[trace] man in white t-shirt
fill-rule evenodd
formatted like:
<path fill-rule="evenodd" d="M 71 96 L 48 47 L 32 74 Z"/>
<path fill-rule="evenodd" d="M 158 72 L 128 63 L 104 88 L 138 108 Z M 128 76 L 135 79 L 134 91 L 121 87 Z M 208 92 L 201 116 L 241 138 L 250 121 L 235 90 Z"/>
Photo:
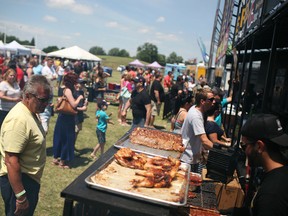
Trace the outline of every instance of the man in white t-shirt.
<path fill-rule="evenodd" d="M 44 112 L 39 114 L 41 121 L 43 127 L 47 135 L 48 131 L 49 125 L 49 123 L 52 113 L 53 105 L 52 107 L 53 101 L 53 81 L 56 79 L 57 75 L 55 70 L 53 66 L 53 59 L 49 58 L 48 57 L 45 66 L 43 67 L 41 72 L 43 76 L 44 76 L 50 81 L 51 87 L 51 96 L 50 94 L 51 99 L 46 107 Z"/>
<path fill-rule="evenodd" d="M 201 159 L 201 155 L 203 147 L 208 150 L 212 148 L 213 144 L 208 138 L 205 131 L 204 124 L 204 116 L 205 112 L 211 108 L 215 102 L 214 94 L 210 91 L 204 90 L 200 90 L 196 93 L 195 100 L 196 105 L 190 108 L 187 115 L 186 119 L 184 121 L 181 132 L 184 146 L 185 146 L 185 151 L 180 159 L 184 162 L 191 164 L 191 172 L 199 172 L 198 170 Z"/>
<path fill-rule="evenodd" d="M 47 60 L 47 64 L 45 64 L 45 65 L 42 69 L 41 74 L 44 76 L 49 80 L 51 80 L 51 81 L 56 79 L 56 74 L 55 70 L 53 66 L 53 59 L 49 58 Z"/>

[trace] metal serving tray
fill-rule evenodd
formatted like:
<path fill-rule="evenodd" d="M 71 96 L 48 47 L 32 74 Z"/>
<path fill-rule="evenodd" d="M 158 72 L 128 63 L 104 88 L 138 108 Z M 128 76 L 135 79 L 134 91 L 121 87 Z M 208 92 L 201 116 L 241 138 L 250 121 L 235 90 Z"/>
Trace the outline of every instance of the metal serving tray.
<path fill-rule="evenodd" d="M 181 157 L 182 153 L 177 151 L 172 151 L 157 149 L 142 145 L 136 144 L 131 143 L 129 137 L 131 133 L 128 132 L 115 143 L 114 146 L 118 148 L 129 148 L 134 151 L 139 153 L 143 153 L 148 155 L 157 156 L 161 156 L 166 158 L 169 156 L 179 159 Z M 171 132 L 166 132 L 169 133 Z M 152 128 L 151 130 L 153 130 Z"/>
<path fill-rule="evenodd" d="M 190 165 L 185 163 L 181 163 L 179 170 L 174 180 L 169 188 L 147 188 L 141 187 L 133 188 L 131 181 L 132 179 L 143 178 L 143 177 L 135 175 L 136 169 L 132 169 L 124 167 L 118 164 L 113 156 L 112 158 L 86 178 L 85 181 L 89 187 L 99 190 L 133 198 L 157 204 L 168 206 L 182 206 L 186 205 L 187 201 L 189 185 L 189 181 Z"/>

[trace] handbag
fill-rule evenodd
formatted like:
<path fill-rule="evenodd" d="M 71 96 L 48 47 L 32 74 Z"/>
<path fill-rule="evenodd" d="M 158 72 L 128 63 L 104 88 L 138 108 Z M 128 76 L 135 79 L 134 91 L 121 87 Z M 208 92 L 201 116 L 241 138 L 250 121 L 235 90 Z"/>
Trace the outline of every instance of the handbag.
<path fill-rule="evenodd" d="M 131 96 L 131 94 L 128 90 L 127 85 L 127 83 L 125 87 L 124 85 L 121 89 L 121 91 L 120 96 L 124 98 L 130 98 Z"/>
<path fill-rule="evenodd" d="M 76 115 L 78 113 L 77 110 L 76 110 L 72 107 L 64 93 L 63 91 L 63 96 L 58 98 L 57 101 L 55 108 L 55 112 L 60 113 L 71 115 Z"/>

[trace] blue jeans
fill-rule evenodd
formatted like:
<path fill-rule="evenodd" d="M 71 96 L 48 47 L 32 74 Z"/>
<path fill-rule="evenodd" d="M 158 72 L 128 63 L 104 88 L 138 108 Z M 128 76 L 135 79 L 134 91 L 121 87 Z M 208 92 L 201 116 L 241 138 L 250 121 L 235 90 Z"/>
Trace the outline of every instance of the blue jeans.
<path fill-rule="evenodd" d="M 9 175 L 3 175 L 5 176 L 0 176 L 0 183 L 1 193 L 3 200 L 5 204 L 5 215 L 8 216 L 14 216 L 14 212 L 16 208 L 16 198 L 9 181 L 8 176 Z M 26 191 L 26 195 L 29 202 L 29 211 L 28 216 L 33 216 L 36 206 L 38 202 L 38 196 L 40 188 L 40 184 L 36 182 L 36 181 L 32 179 L 26 174 L 22 173 L 22 182 L 24 187 Z"/>

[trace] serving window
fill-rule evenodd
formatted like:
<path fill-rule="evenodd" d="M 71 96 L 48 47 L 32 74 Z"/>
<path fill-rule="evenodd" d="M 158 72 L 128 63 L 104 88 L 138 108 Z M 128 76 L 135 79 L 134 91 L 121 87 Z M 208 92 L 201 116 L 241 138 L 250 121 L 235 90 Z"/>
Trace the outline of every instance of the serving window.
<path fill-rule="evenodd" d="M 271 110 L 274 112 L 281 114 L 288 114 L 288 75 L 287 68 L 280 68 L 278 69 L 277 69 L 275 77 L 273 86 L 272 99 Z"/>

